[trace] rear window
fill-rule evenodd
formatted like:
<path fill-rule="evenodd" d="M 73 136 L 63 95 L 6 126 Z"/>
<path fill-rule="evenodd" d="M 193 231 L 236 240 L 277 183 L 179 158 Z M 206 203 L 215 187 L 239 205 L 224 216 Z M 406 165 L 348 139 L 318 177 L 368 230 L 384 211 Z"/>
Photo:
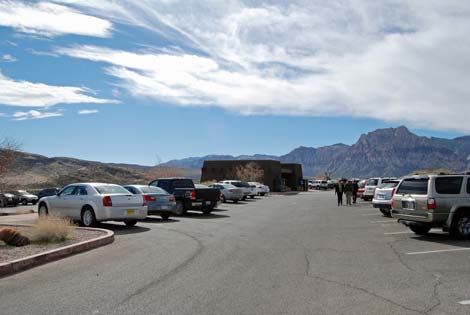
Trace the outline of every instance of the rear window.
<path fill-rule="evenodd" d="M 239 187 L 251 188 L 250 187 L 250 185 L 246 182 L 242 182 L 244 181 L 240 182 L 240 186 Z"/>
<path fill-rule="evenodd" d="M 415 178 L 409 178 L 411 179 L 407 179 L 403 180 L 401 184 L 397 190 L 397 194 L 409 194 L 426 195 L 428 192 L 428 185 L 429 179 L 427 178 L 419 178 L 421 179 Z"/>
<path fill-rule="evenodd" d="M 463 181 L 463 177 L 438 177 L 435 184 L 436 186 L 436 192 L 440 194 L 460 194 L 462 183 Z"/>
<path fill-rule="evenodd" d="M 190 179 L 176 179 L 178 180 L 173 180 L 172 184 L 173 188 L 195 188 L 193 181 Z"/>
<path fill-rule="evenodd" d="M 399 183 L 400 182 L 388 182 L 386 183 L 382 183 L 384 184 L 380 185 L 380 188 L 392 188 L 396 187 Z"/>
<path fill-rule="evenodd" d="M 368 181 L 367 179 L 366 186 L 376 186 L 378 185 L 378 181 L 380 180 L 377 179 L 369 179 Z"/>
<path fill-rule="evenodd" d="M 166 194 L 167 192 L 160 188 L 155 186 L 139 186 L 139 187 L 143 193 L 151 193 Z"/>
<path fill-rule="evenodd" d="M 94 187 L 100 195 L 101 194 L 122 194 L 129 195 L 130 193 L 128 190 L 121 186 L 115 185 L 97 185 L 99 186 L 94 186 Z"/>

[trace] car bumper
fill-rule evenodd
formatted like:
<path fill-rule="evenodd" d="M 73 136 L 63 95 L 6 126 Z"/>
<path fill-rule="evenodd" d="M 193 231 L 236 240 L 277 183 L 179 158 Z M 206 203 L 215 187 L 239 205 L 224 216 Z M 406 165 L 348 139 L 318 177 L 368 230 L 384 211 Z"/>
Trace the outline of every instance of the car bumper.
<path fill-rule="evenodd" d="M 434 221 L 433 213 L 429 212 L 425 214 L 421 215 L 415 215 L 411 213 L 407 213 L 399 212 L 398 210 L 392 209 L 391 212 L 392 217 L 398 219 L 398 221 L 408 221 L 421 222 L 425 222 L 430 223 Z"/>
<path fill-rule="evenodd" d="M 153 205 L 149 205 L 148 208 L 148 215 L 161 214 L 165 213 L 176 214 L 176 204 L 175 202 L 173 203 L 168 203 Z"/>
<path fill-rule="evenodd" d="M 103 221 L 114 220 L 118 221 L 131 220 L 135 220 L 146 219 L 148 212 L 147 206 L 130 206 L 126 207 L 104 207 L 95 210 L 96 221 Z"/>
<path fill-rule="evenodd" d="M 226 200 L 238 200 L 242 199 L 244 195 L 242 194 L 244 193 L 237 194 L 233 194 L 233 193 L 231 194 L 227 194 L 225 197 Z"/>
<path fill-rule="evenodd" d="M 381 201 L 373 200 L 372 203 L 373 203 L 373 207 L 376 208 L 387 209 L 391 209 L 391 201 Z"/>

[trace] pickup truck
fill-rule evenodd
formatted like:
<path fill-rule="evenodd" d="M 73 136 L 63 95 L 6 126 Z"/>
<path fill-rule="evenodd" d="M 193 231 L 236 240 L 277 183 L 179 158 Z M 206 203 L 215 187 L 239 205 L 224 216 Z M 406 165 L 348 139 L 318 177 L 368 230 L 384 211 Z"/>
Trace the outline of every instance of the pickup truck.
<path fill-rule="evenodd" d="M 219 189 L 213 188 L 196 188 L 192 179 L 184 178 L 161 178 L 150 182 L 149 185 L 159 187 L 163 189 L 174 196 L 176 200 L 176 214 L 181 215 L 185 214 L 189 210 L 196 210 L 201 211 L 205 214 L 210 214 L 214 208 L 216 208 L 221 201 L 221 193 Z"/>

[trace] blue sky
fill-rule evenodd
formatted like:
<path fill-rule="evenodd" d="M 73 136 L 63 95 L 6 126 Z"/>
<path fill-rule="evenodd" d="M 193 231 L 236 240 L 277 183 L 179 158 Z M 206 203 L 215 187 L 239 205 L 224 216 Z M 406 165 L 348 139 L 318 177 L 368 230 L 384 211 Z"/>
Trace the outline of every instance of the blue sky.
<path fill-rule="evenodd" d="M 21 142 L 23 150 L 49 156 L 66 156 L 99 161 L 150 164 L 171 159 L 210 154 L 284 154 L 301 145 L 316 147 L 340 142 L 352 145 L 361 134 L 375 129 L 405 125 L 420 135 L 452 138 L 470 133 L 469 79 L 470 61 L 470 40 L 466 33 L 470 26 L 470 6 L 460 1 L 384 1 L 379 4 L 375 1 L 268 1 L 128 1 L 118 4 L 107 1 L 0 1 L 0 137 L 13 137 Z"/>

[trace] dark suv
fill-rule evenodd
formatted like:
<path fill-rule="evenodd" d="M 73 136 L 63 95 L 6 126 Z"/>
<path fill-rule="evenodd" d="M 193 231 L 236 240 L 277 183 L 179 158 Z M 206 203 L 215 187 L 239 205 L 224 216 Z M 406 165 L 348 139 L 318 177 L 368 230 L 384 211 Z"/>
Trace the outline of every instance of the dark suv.
<path fill-rule="evenodd" d="M 452 238 L 470 238 L 470 175 L 429 175 L 427 176 L 413 176 L 404 178 L 397 187 L 392 203 L 392 216 L 407 226 L 414 232 L 421 235 L 428 233 L 431 228 L 435 227 L 439 227 L 448 232 Z"/>

